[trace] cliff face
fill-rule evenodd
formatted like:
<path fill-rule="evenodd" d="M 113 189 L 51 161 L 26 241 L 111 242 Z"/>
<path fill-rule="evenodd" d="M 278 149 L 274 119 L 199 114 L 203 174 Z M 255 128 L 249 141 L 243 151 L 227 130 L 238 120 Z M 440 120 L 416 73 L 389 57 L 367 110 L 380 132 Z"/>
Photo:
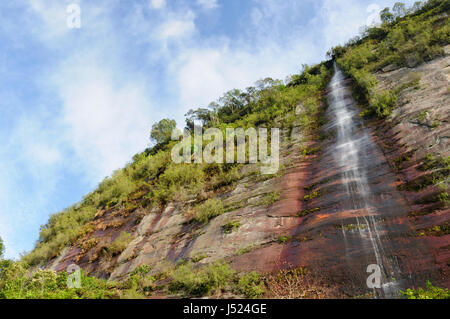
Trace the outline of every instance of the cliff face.
<path fill-rule="evenodd" d="M 292 129 L 283 131 L 280 155 L 282 169 L 277 176 L 268 179 L 258 173 L 258 166 L 247 165 L 241 169 L 242 179 L 218 194 L 227 212 L 213 219 L 206 225 L 196 224 L 189 212 L 189 204 L 196 199 L 180 202 L 172 202 L 161 208 L 143 208 L 139 204 L 143 199 L 136 195 L 130 209 L 100 210 L 91 224 L 94 230 L 79 240 L 77 244 L 63 250 L 60 256 L 50 261 L 46 267 L 62 272 L 72 263 L 78 264 L 89 274 L 111 279 L 121 279 L 141 265 L 151 265 L 154 273 L 161 272 L 182 260 L 190 260 L 199 265 L 221 260 L 227 260 L 235 270 L 246 272 L 255 270 L 262 273 L 271 273 L 287 268 L 306 267 L 321 275 L 328 284 L 337 286 L 349 296 L 374 293 L 366 285 L 368 264 L 380 264 L 384 276 L 383 287 L 378 293 L 387 296 L 394 291 L 407 287 L 423 285 L 426 280 L 432 280 L 448 287 L 449 247 L 450 235 L 432 231 L 435 226 L 447 225 L 450 211 L 439 201 L 423 199 L 435 197 L 439 192 L 435 184 L 413 190 L 407 187 L 431 172 L 418 170 L 429 150 L 448 156 L 449 62 L 448 55 L 413 68 L 402 68 L 376 74 L 382 89 L 410 81 L 412 71 L 421 74 L 419 88 L 406 90 L 401 94 L 399 106 L 389 119 L 364 122 L 358 116 L 359 111 L 351 95 L 351 81 L 342 79 L 340 83 L 341 98 L 352 119 L 351 140 L 358 142 L 356 175 L 348 175 L 354 168 L 344 168 L 339 147 L 343 133 L 339 131 L 339 116 L 332 99 L 337 87 L 328 86 L 322 109 L 325 113 L 325 124 L 315 137 L 306 141 L 302 131 L 299 118 L 295 120 Z M 126 248 L 119 254 L 105 257 L 104 248 L 118 240 L 124 231 L 131 233 L 131 238 L 125 242 Z M 366 181 L 367 195 L 353 181 L 363 177 Z M 226 225 L 231 222 L 240 225 L 227 231 Z M 426 111 L 425 120 L 419 122 L 416 117 Z M 304 105 L 297 106 L 296 115 L 300 114 Z M 439 120 L 439 126 L 429 124 Z M 351 156 L 343 161 L 351 161 Z"/>
<path fill-rule="evenodd" d="M 450 211 L 442 195 L 447 189 L 449 181 L 448 164 L 438 163 L 437 158 L 447 159 L 450 154 L 450 125 L 449 121 L 450 93 L 449 89 L 450 75 L 450 45 L 444 47 L 446 56 L 412 68 L 402 68 L 376 74 L 380 87 L 384 89 L 410 82 L 412 77 L 420 77 L 417 85 L 402 92 L 399 98 L 399 104 L 389 121 L 377 121 L 370 123 L 376 135 L 376 139 L 396 175 L 395 184 L 409 205 L 408 220 L 414 229 L 411 235 L 412 240 L 428 247 L 430 254 L 426 261 L 418 263 L 422 267 L 426 265 L 436 265 L 439 269 L 438 279 L 445 287 L 450 285 L 449 271 L 450 259 L 450 237 L 448 230 Z"/>

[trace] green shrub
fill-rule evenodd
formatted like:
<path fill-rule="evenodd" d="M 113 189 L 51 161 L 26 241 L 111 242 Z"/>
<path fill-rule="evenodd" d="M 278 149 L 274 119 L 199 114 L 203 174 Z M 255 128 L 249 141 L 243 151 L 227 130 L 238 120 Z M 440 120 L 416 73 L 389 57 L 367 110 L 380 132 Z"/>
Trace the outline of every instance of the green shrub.
<path fill-rule="evenodd" d="M 375 113 L 380 117 L 386 117 L 390 115 L 397 102 L 398 98 L 396 94 L 390 91 L 385 91 L 383 92 L 377 93 L 372 96 L 370 102 L 370 106 Z"/>
<path fill-rule="evenodd" d="M 292 239 L 292 236 L 287 236 L 283 235 L 279 237 L 277 241 L 278 241 L 278 243 L 282 244 L 286 243 Z"/>
<path fill-rule="evenodd" d="M 130 234 L 126 232 L 121 232 L 121 233 L 118 238 L 117 238 L 105 248 L 108 253 L 112 256 L 114 256 L 118 255 L 124 251 L 127 247 L 128 246 L 132 239 Z"/>
<path fill-rule="evenodd" d="M 208 223 L 209 220 L 213 218 L 223 214 L 224 212 L 224 207 L 221 200 L 216 198 L 212 199 L 209 199 L 202 204 L 196 207 L 195 210 L 195 219 L 199 222 L 204 224 Z"/>
<path fill-rule="evenodd" d="M 376 86 L 378 82 L 374 75 L 364 70 L 359 70 L 351 69 L 350 71 L 359 87 L 361 87 L 363 91 L 363 93 L 370 92 L 370 90 Z"/>
<path fill-rule="evenodd" d="M 258 201 L 258 205 L 262 205 L 260 206 L 266 205 L 270 205 L 278 201 L 280 201 L 279 200 L 281 196 L 281 192 L 273 192 L 265 195 L 262 199 Z"/>
<path fill-rule="evenodd" d="M 450 203 L 450 197 L 448 193 L 449 192 L 442 192 L 437 195 L 437 200 L 441 202 L 446 207 L 448 207 Z"/>
<path fill-rule="evenodd" d="M 148 156 L 147 157 L 145 153 L 136 158 L 135 162 L 132 164 L 131 169 L 132 170 L 131 174 L 135 180 L 144 179 L 153 180 L 157 177 L 158 173 L 162 171 L 168 164 L 170 159 L 168 152 L 163 152 L 161 151 L 156 154 Z"/>
<path fill-rule="evenodd" d="M 193 263 L 196 263 L 208 257 L 208 255 L 204 254 L 198 254 L 194 256 L 191 259 Z"/>
<path fill-rule="evenodd" d="M 227 264 L 218 262 L 218 263 L 208 265 L 202 268 L 196 268 L 190 263 L 186 263 L 179 266 L 177 268 L 171 275 L 172 281 L 169 286 L 169 290 L 172 292 L 183 292 L 188 295 L 195 296 L 199 296 L 210 295 L 228 284 L 234 275 L 234 271 Z"/>
<path fill-rule="evenodd" d="M 240 248 L 236 253 L 237 256 L 239 256 L 250 252 L 256 248 L 257 247 L 253 244 L 251 244 L 245 247 Z"/>
<path fill-rule="evenodd" d="M 137 274 L 142 275 L 146 275 L 151 271 L 152 267 L 148 265 L 144 264 L 138 267 L 129 274 L 131 275 L 135 275 Z"/>
<path fill-rule="evenodd" d="M 423 159 L 422 163 L 418 168 L 419 170 L 424 171 L 438 169 L 450 168 L 450 156 L 446 158 L 445 158 L 440 155 L 435 157 L 431 154 L 426 154 L 425 158 Z"/>
<path fill-rule="evenodd" d="M 260 275 L 257 272 L 253 271 L 249 273 L 242 276 L 239 280 L 236 286 L 236 292 L 250 299 L 255 299 L 260 297 L 264 295 L 265 291 L 265 286 L 263 281 Z"/>
<path fill-rule="evenodd" d="M 2 239 L 0 236 L 0 261 L 3 256 L 5 250 L 4 248 L 4 244 Z"/>
<path fill-rule="evenodd" d="M 440 225 L 436 225 L 425 229 L 420 232 L 419 235 L 420 236 L 432 236 L 439 237 L 444 236 L 450 234 L 450 222 L 446 222 L 446 223 Z"/>
<path fill-rule="evenodd" d="M 310 147 L 301 146 L 301 148 L 300 149 L 303 156 L 307 156 L 317 154 L 319 151 L 320 153 L 321 148 L 320 146 Z"/>
<path fill-rule="evenodd" d="M 421 288 L 415 289 L 408 289 L 401 293 L 408 299 L 450 299 L 450 293 L 449 289 L 436 287 L 432 285 L 430 281 L 428 281 L 426 285 L 426 289 Z"/>
<path fill-rule="evenodd" d="M 100 279 L 86 276 L 82 271 L 80 272 L 81 280 L 81 288 L 68 288 L 67 283 L 68 275 L 64 272 L 57 273 L 53 271 L 39 269 L 30 273 L 30 269 L 23 263 L 4 260 L 0 262 L 0 299 L 96 299 L 113 298 L 118 296 L 116 288 L 118 285 L 114 282 L 110 282 Z"/>
<path fill-rule="evenodd" d="M 150 270 L 151 272 L 151 267 L 147 265 L 142 265 L 131 272 L 121 288 L 124 290 L 124 297 L 134 299 L 143 297 L 143 295 L 148 295 L 157 288 L 154 284 L 156 280 L 154 276 L 149 275 Z"/>
<path fill-rule="evenodd" d="M 172 163 L 165 171 L 160 178 L 160 182 L 166 185 L 171 186 L 173 185 L 178 186 L 195 187 L 203 181 L 204 177 L 204 173 L 201 165 L 191 164 L 176 164 Z"/>
<path fill-rule="evenodd" d="M 135 181 L 131 178 L 125 170 L 116 170 L 110 178 L 106 178 L 99 186 L 95 193 L 98 194 L 98 201 L 96 204 L 97 207 L 103 207 L 105 206 L 112 207 L 118 204 L 120 205 L 129 195 L 137 189 L 137 185 Z"/>
<path fill-rule="evenodd" d="M 235 220 L 236 221 L 231 221 L 222 226 L 223 231 L 227 234 L 231 233 L 236 230 L 240 228 L 241 224 L 239 221 Z"/>
<path fill-rule="evenodd" d="M 183 200 L 183 195 L 185 196 L 189 194 L 196 194 L 200 192 L 205 185 L 205 174 L 202 165 L 198 164 L 179 164 L 171 163 L 159 178 L 158 183 L 155 184 L 148 196 L 151 200 L 158 204 L 164 204 L 178 196 L 177 200 Z"/>
<path fill-rule="evenodd" d="M 305 201 L 309 201 L 317 197 L 321 196 L 320 192 L 316 191 L 314 191 L 309 194 L 305 195 L 303 199 Z"/>

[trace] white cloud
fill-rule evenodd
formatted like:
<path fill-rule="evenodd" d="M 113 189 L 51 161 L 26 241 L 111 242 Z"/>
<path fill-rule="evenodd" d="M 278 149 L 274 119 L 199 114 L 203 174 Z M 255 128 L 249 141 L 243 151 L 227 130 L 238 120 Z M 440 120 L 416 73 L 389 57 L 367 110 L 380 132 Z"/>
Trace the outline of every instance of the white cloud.
<path fill-rule="evenodd" d="M 6 165 L 0 165 L 0 200 L 2 204 L 0 208 L 0 235 L 5 241 L 7 248 L 7 257 L 17 257 L 23 250 L 31 248 L 31 243 L 27 242 L 25 247 L 23 240 L 24 234 L 37 234 L 39 230 L 39 225 L 45 222 L 41 219 L 43 210 L 57 211 L 54 203 L 55 197 L 60 196 L 55 194 L 61 175 L 61 169 L 66 162 L 62 160 L 62 142 L 55 134 L 62 133 L 50 128 L 53 124 L 45 115 L 37 116 L 33 111 L 29 114 L 23 113 L 14 128 L 8 136 L 7 143 L 4 143 L 0 155 L 0 162 Z"/>
<path fill-rule="evenodd" d="M 28 136 L 24 136 L 23 133 L 19 133 L 23 140 L 23 143 L 19 146 L 22 147 L 22 153 L 24 157 L 29 159 L 33 159 L 32 163 L 34 164 L 35 168 L 41 168 L 47 166 L 54 165 L 62 160 L 62 156 L 60 151 L 57 145 L 50 145 L 50 139 L 47 137 L 41 137 L 36 139 L 36 135 L 31 135 L 34 133 L 30 133 Z M 42 172 L 41 170 L 38 170 L 34 173 L 41 174 Z M 26 131 L 31 132 L 30 129 Z M 25 142 L 24 139 L 28 139 Z"/>
<path fill-rule="evenodd" d="M 58 137 L 57 129 L 51 119 L 47 118 L 45 112 L 39 114 L 31 113 L 25 113 L 21 115 L 9 137 L 8 143 L 5 149 L 11 154 L 17 153 L 13 162 L 18 163 L 27 169 L 28 173 L 36 179 L 40 178 L 51 170 L 62 160 L 61 148 L 63 147 L 62 142 Z"/>
<path fill-rule="evenodd" d="M 150 3 L 151 6 L 155 9 L 160 9 L 164 7 L 165 5 L 165 0 L 151 0 Z"/>
<path fill-rule="evenodd" d="M 323 31 L 326 45 L 329 48 L 338 44 L 343 44 L 352 37 L 357 36 L 361 26 L 365 25 L 368 14 L 366 10 L 366 5 L 354 0 L 325 0 L 322 7 L 321 14 L 325 24 L 323 27 Z"/>
<path fill-rule="evenodd" d="M 62 126 L 66 128 L 65 138 L 70 146 L 75 150 L 77 158 L 83 163 L 84 169 L 95 184 L 100 179 L 111 174 L 113 170 L 120 168 L 135 154 L 145 148 L 149 141 L 148 137 L 153 112 L 143 85 L 139 80 L 131 81 L 126 84 L 117 83 L 118 75 L 104 68 L 98 60 L 85 56 L 66 61 L 52 78 L 62 100 L 63 108 Z"/>
<path fill-rule="evenodd" d="M 304 46 L 301 42 L 295 43 L 287 43 L 285 48 L 272 43 L 267 43 L 265 47 L 249 48 L 244 45 L 232 49 L 227 41 L 223 40 L 223 46 L 213 46 L 206 48 L 198 47 L 184 50 L 170 65 L 171 71 L 178 84 L 180 105 L 184 105 L 183 112 L 190 108 L 204 107 L 221 96 L 225 92 L 234 88 L 244 89 L 252 85 L 259 79 L 268 77 L 284 79 L 287 75 L 295 73 L 299 68 L 299 61 L 312 61 L 319 54 L 318 50 Z"/>
<path fill-rule="evenodd" d="M 172 17 L 170 18 L 161 25 L 159 27 L 157 30 L 157 37 L 162 40 L 166 41 L 171 38 L 180 38 L 189 36 L 193 34 L 195 30 L 195 24 L 194 22 L 195 16 L 192 11 L 188 11 L 185 15 Z"/>
<path fill-rule="evenodd" d="M 58 162 L 62 159 L 62 156 L 59 150 L 46 144 L 33 144 L 29 151 L 34 157 L 34 159 L 38 161 L 44 165 L 52 165 Z"/>
<path fill-rule="evenodd" d="M 38 17 L 42 20 L 44 28 L 35 31 L 38 37 L 45 38 L 58 37 L 62 36 L 68 32 L 69 30 L 66 23 L 67 15 L 66 11 L 67 7 L 67 3 L 59 1 L 52 0 L 48 1 L 42 0 L 31 0 L 29 4 L 31 11 L 38 15 Z"/>
<path fill-rule="evenodd" d="M 197 0 L 197 4 L 203 7 L 204 9 L 208 10 L 215 9 L 219 7 L 218 1 L 216 0 Z"/>

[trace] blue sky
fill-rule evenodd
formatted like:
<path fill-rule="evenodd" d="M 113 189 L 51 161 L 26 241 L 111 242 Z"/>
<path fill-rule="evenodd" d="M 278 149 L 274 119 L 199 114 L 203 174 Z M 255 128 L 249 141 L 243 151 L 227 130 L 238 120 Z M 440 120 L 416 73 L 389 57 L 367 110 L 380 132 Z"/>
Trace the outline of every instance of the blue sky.
<path fill-rule="evenodd" d="M 30 250 L 37 239 L 40 225 L 45 224 L 50 215 L 78 201 L 103 179 L 149 145 L 149 132 L 152 124 L 164 117 L 174 118 L 182 127 L 184 115 L 190 108 L 204 107 L 228 90 L 250 86 L 257 80 L 268 76 L 281 79 L 300 70 L 302 64 L 321 62 L 330 47 L 344 42 L 358 33 L 359 27 L 365 24 L 373 12 L 367 9 L 371 5 L 383 9 L 396 1 L 336 0 L 105 0 L 13 0 L 0 2 L 0 115 L 0 236 L 5 240 L 7 257 L 17 258 L 20 253 Z M 81 29 L 67 28 L 67 5 L 77 2 L 81 9 Z"/>

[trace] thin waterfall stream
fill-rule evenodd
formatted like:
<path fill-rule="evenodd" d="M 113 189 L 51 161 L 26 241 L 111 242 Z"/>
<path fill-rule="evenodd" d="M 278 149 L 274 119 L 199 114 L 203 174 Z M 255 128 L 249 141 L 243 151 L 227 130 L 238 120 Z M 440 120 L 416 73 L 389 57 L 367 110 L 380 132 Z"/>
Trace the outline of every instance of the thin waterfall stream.
<path fill-rule="evenodd" d="M 336 144 L 333 149 L 335 161 L 338 165 L 346 195 L 347 209 L 358 211 L 355 217 L 355 227 L 349 230 L 341 223 L 343 235 L 347 247 L 347 238 L 351 235 L 352 239 L 348 245 L 355 245 L 355 236 L 359 237 L 359 241 L 366 247 L 372 249 L 374 260 L 381 270 L 382 297 L 392 297 L 397 295 L 400 285 L 398 280 L 400 271 L 395 259 L 391 258 L 387 250 L 389 250 L 388 244 L 387 232 L 382 225 L 382 212 L 378 211 L 372 200 L 372 194 L 367 178 L 367 167 L 371 165 L 368 148 L 375 147 L 361 121 L 354 101 L 344 83 L 345 77 L 341 70 L 335 65 L 335 72 L 330 84 L 329 105 L 329 116 L 333 119 L 331 124 L 336 133 Z"/>

